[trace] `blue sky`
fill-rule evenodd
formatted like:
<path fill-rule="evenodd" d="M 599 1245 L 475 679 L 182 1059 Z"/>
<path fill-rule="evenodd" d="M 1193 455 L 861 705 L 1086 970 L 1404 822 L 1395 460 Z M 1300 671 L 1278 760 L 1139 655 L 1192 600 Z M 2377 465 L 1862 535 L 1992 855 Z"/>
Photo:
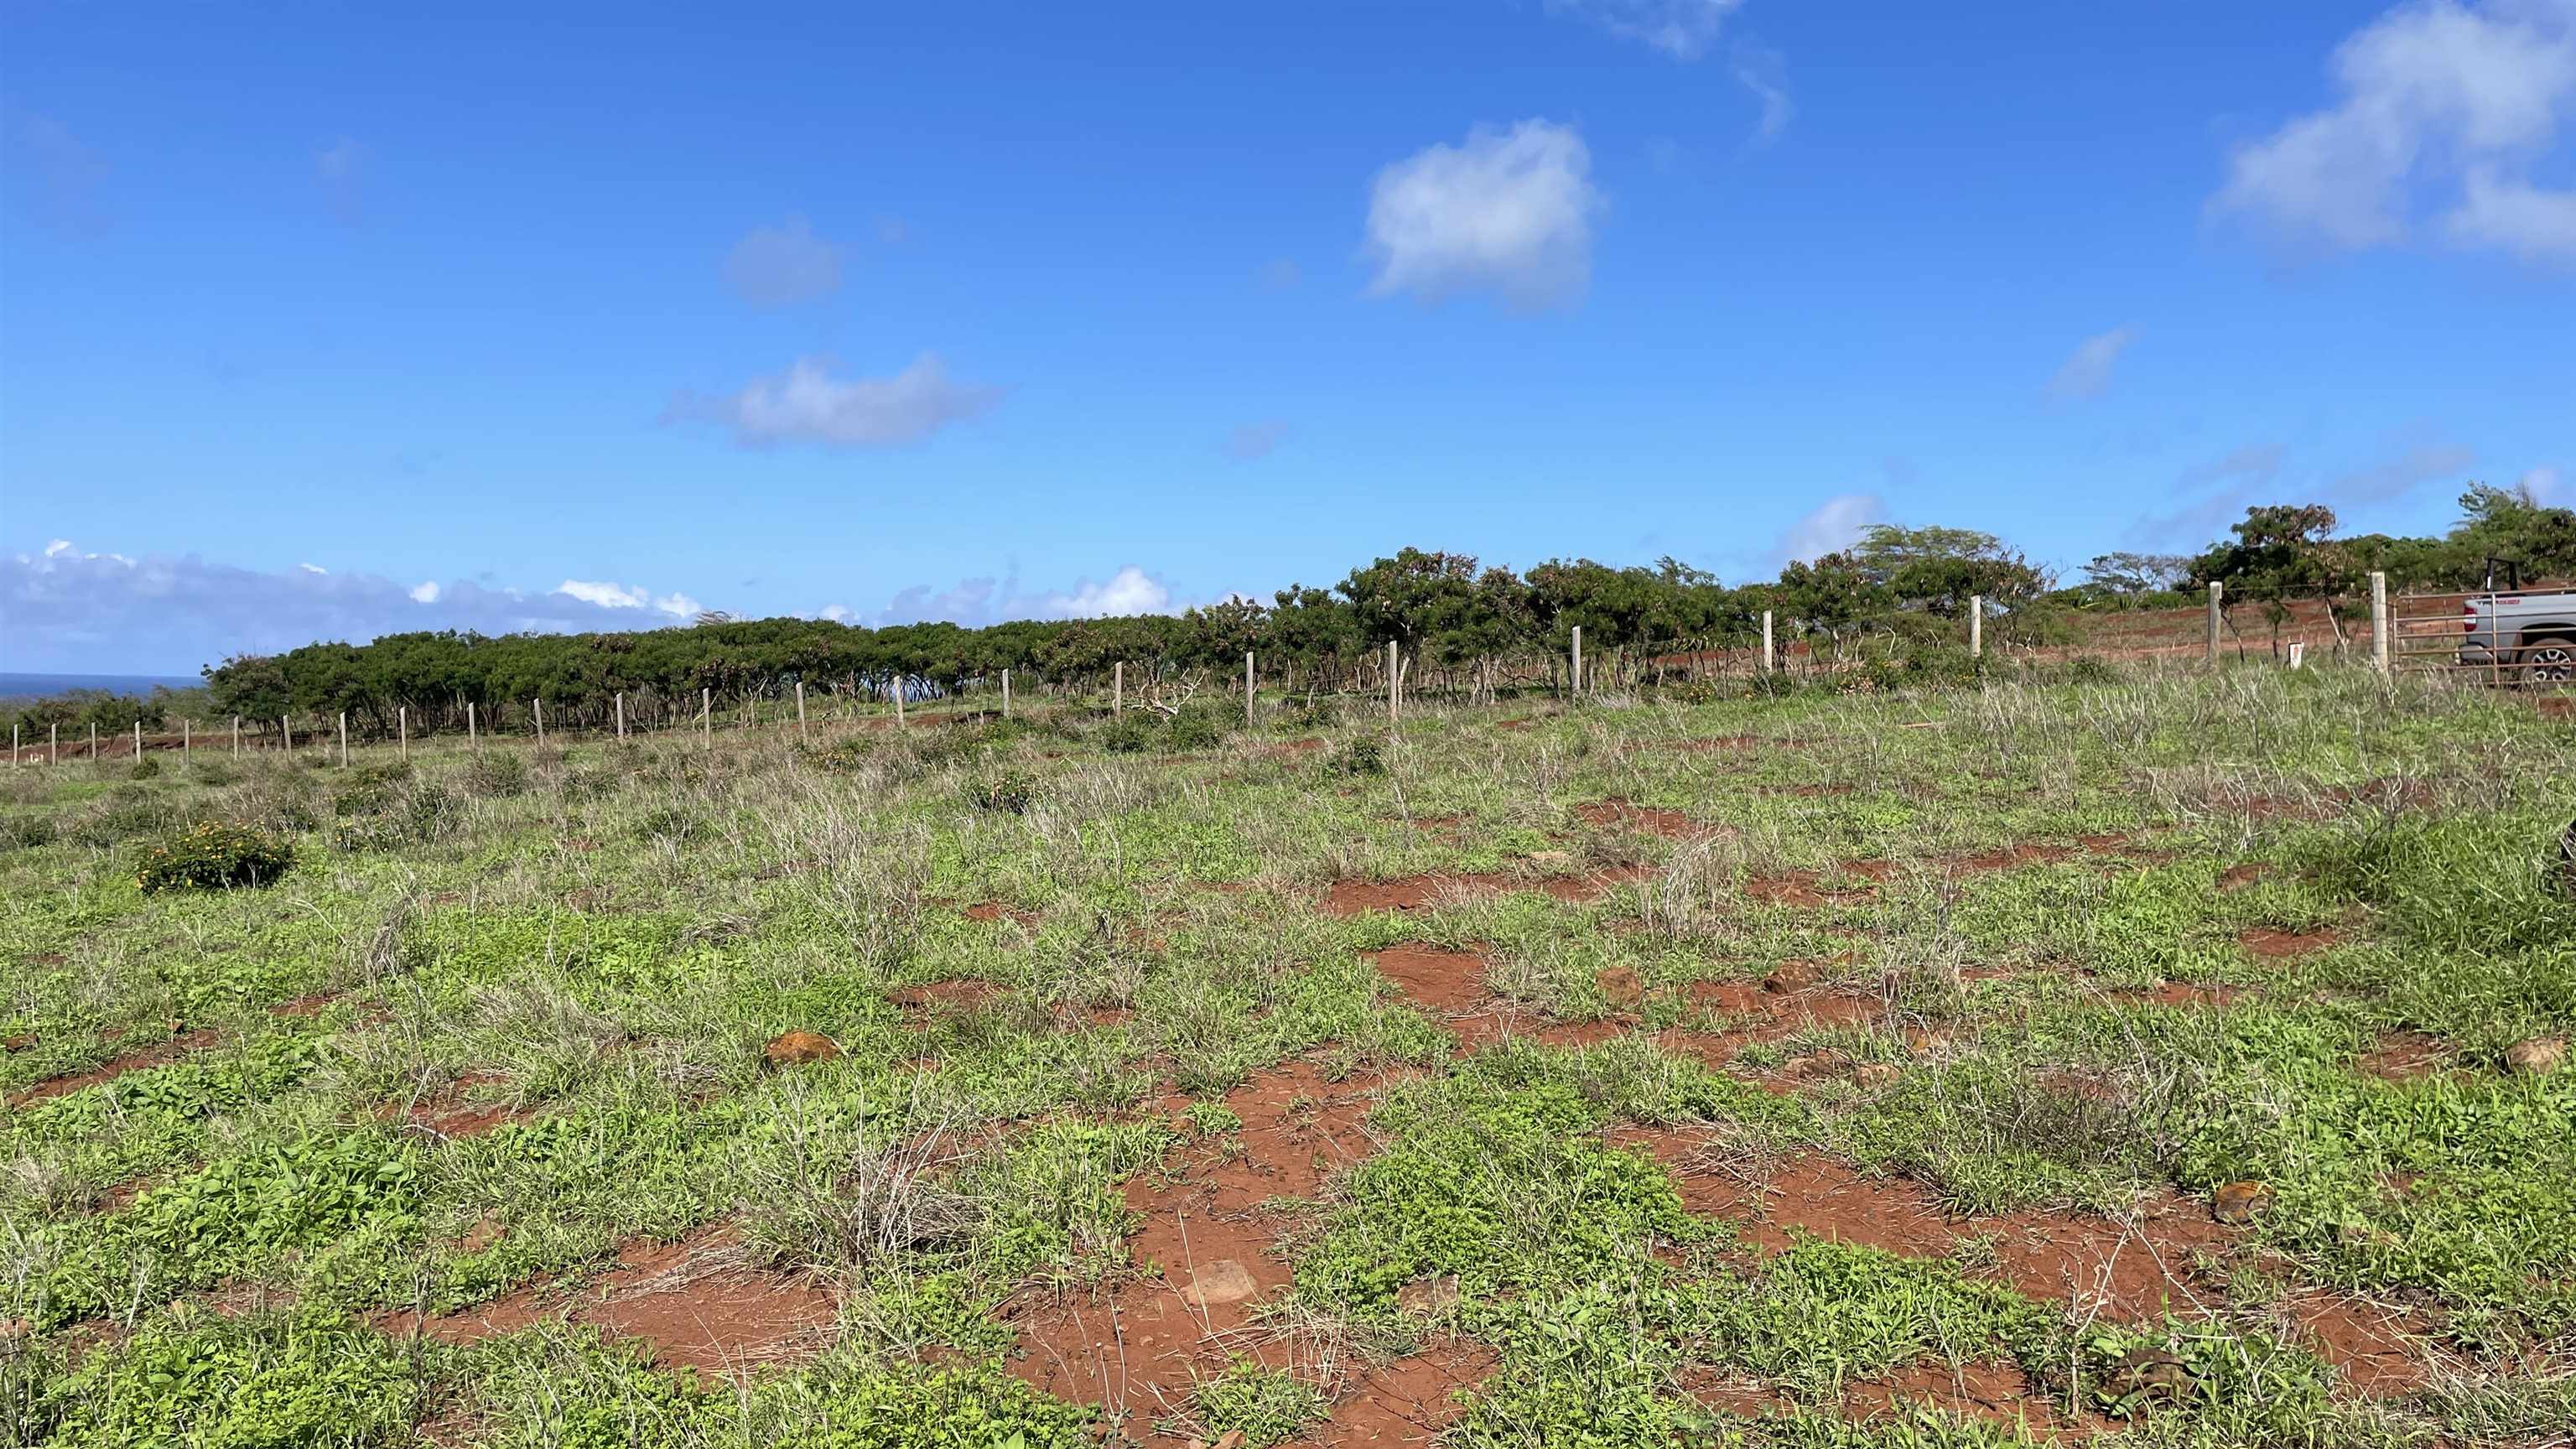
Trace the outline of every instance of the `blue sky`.
<path fill-rule="evenodd" d="M 1156 609 L 1317 581 L 1408 543 L 1507 561 L 1681 557 L 1742 581 L 1881 518 L 1990 528 L 2069 572 L 2101 549 L 2195 547 L 2251 502 L 2326 500 L 2356 529 L 2438 529 L 2466 479 L 2576 491 L 2576 0 L 2452 4 L 1794 5 L 1783 0 L 1442 3 L 576 10 L 7 6 L 0 71 L 0 669 L 186 672 L 225 653 L 412 627 L 641 627 L 703 607 L 884 621 Z"/>

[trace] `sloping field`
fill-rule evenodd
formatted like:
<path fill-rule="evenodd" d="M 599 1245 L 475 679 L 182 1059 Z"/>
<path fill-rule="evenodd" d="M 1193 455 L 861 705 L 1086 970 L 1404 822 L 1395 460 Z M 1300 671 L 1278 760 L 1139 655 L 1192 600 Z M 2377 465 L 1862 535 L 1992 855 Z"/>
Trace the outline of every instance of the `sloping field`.
<path fill-rule="evenodd" d="M 1198 752 L 1105 753 L 1097 717 L 863 735 L 428 752 L 340 768 L 210 759 L 9 772 L 0 883 L 0 1444 L 614 1446 L 1461 1445 L 2533 1445 L 2576 1436 L 2576 935 L 2560 840 L 2576 810 L 2576 722 L 2515 697 L 2319 670 L 1685 706 L 1421 708 L 1394 733 L 1364 706 L 1295 714 Z M 265 889 L 140 892 L 148 847 L 201 818 L 278 832 L 297 861 Z"/>

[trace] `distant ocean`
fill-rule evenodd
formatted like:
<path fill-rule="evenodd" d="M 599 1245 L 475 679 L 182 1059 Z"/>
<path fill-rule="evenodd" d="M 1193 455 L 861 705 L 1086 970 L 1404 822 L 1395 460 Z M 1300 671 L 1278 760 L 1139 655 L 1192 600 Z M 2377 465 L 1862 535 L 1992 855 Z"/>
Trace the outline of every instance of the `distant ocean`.
<path fill-rule="evenodd" d="M 204 680 L 195 677 L 0 673 L 0 700 L 21 700 L 46 697 L 78 689 L 100 690 L 124 695 L 146 695 L 157 686 L 179 689 L 201 686 Z"/>

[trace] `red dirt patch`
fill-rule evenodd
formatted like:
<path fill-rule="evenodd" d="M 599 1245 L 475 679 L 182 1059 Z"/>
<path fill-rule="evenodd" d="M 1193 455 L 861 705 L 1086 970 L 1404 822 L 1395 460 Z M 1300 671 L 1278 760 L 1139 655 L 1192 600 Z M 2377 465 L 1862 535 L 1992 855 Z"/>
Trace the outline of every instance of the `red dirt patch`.
<path fill-rule="evenodd" d="M 2336 1367 L 2356 1390 L 2371 1395 L 2407 1394 L 2427 1386 L 2439 1364 L 2456 1370 L 2463 1367 L 2432 1343 L 2437 1327 L 2403 1311 L 2359 1298 L 2336 1297 L 2318 1289 L 2297 1294 L 2285 1305 L 2325 1361 Z"/>
<path fill-rule="evenodd" d="M 2006 1362 L 1976 1361 L 1956 1364 L 1926 1359 L 1896 1370 L 1883 1378 L 1846 1384 L 1843 1397 L 1844 1416 L 1864 1422 L 1910 1415 L 1926 1405 L 1957 1417 L 2004 1424 L 2020 1423 L 2043 1437 L 2061 1426 L 2050 1405 L 2018 1367 Z"/>
<path fill-rule="evenodd" d="M 965 906 L 962 913 L 969 919 L 981 922 L 992 922 L 1007 918 L 1024 926 L 1035 925 L 1040 918 L 1037 913 L 1008 907 L 997 901 L 985 901 Z"/>
<path fill-rule="evenodd" d="M 87 1071 L 55 1077 L 31 1085 L 6 1100 L 12 1110 L 34 1102 L 61 1096 L 115 1079 L 130 1072 L 165 1065 L 218 1042 L 222 1033 L 212 1027 L 179 1033 L 154 1046 L 122 1055 Z"/>
<path fill-rule="evenodd" d="M 1596 827 L 1643 832 L 1676 839 L 1703 837 L 1722 833 L 1724 828 L 1701 822 L 1680 811 L 1636 805 L 1620 798 L 1602 802 L 1580 805 L 1575 810 L 1579 818 Z"/>
<path fill-rule="evenodd" d="M 552 1294 L 529 1288 L 469 1310 L 426 1318 L 414 1312 L 383 1315 L 377 1326 L 392 1334 L 414 1334 L 452 1345 L 469 1343 L 553 1319 L 598 1327 L 614 1336 L 643 1340 L 656 1364 L 669 1368 L 692 1367 L 705 1372 L 743 1372 L 756 1365 L 803 1356 L 822 1347 L 836 1318 L 834 1294 L 808 1280 L 748 1268 L 728 1223 L 701 1228 L 671 1243 L 639 1240 L 620 1247 L 614 1267 L 575 1294 Z"/>
<path fill-rule="evenodd" d="M 1242 1121 L 1233 1137 L 1187 1140 L 1156 1170 L 1134 1176 L 1121 1189 L 1127 1205 L 1142 1220 L 1127 1249 L 1144 1273 L 1096 1290 L 1051 1295 L 1032 1290 L 1005 1304 L 1000 1316 L 1017 1327 L 1021 1350 L 1010 1371 L 1036 1388 L 1127 1416 L 1126 1431 L 1154 1442 L 1146 1426 L 1186 1404 L 1196 1375 L 1215 1374 L 1240 1352 L 1267 1357 L 1249 1335 L 1258 1304 L 1289 1286 L 1290 1268 L 1270 1252 L 1277 1225 L 1263 1206 L 1272 1199 L 1311 1197 L 1334 1175 L 1376 1150 L 1361 1123 L 1376 1101 L 1376 1083 L 1329 1083 L 1311 1063 L 1293 1062 L 1254 1077 L 1224 1099 Z"/>
<path fill-rule="evenodd" d="M 1489 963 L 1480 954 L 1448 951 L 1418 943 L 1404 943 L 1373 954 L 1375 966 L 1412 1001 L 1442 1016 L 1467 1013 L 1488 999 L 1485 975 Z"/>
<path fill-rule="evenodd" d="M 2292 958 L 2331 947 L 2341 941 L 2341 933 L 2332 929 L 2309 932 L 2294 932 L 2258 927 L 2241 932 L 2238 942 L 2257 957 L 2268 959 Z"/>
<path fill-rule="evenodd" d="M 1456 1394 L 1481 1382 L 1500 1359 L 1495 1350 L 1471 1341 L 1452 1340 L 1425 1348 L 1390 1364 L 1362 1371 L 1332 1409 L 1328 1420 L 1290 1444 L 1289 1449 L 1416 1449 L 1430 1444 L 1464 1412 Z"/>
<path fill-rule="evenodd" d="M 2224 985 L 2201 985 L 2167 981 L 2154 988 L 2120 993 L 2134 1000 L 2178 1008 L 2227 1005 L 2243 994 L 2240 988 Z"/>
<path fill-rule="evenodd" d="M 888 993 L 890 1000 L 909 1010 L 934 1014 L 945 1013 L 966 1014 L 982 1008 L 1004 994 L 1003 988 L 989 981 L 972 978 L 961 978 L 932 982 L 894 989 Z"/>
<path fill-rule="evenodd" d="M 501 1080 L 488 1074 L 470 1073 L 457 1079 L 438 1095 L 415 1102 L 406 1109 L 398 1109 L 411 1125 L 448 1139 L 477 1137 L 529 1115 L 526 1109 L 502 1104 L 477 1104 L 464 1100 L 464 1094 L 474 1087 Z"/>
<path fill-rule="evenodd" d="M 310 1018 L 318 1015 L 339 998 L 339 993 L 320 993 L 297 998 L 271 1007 L 271 1014 L 282 1017 L 295 1018 Z"/>
<path fill-rule="evenodd" d="M 2356 1069 L 2370 1075 L 2393 1081 L 2408 1081 L 2434 1074 L 2450 1065 L 2451 1053 L 2438 1038 L 2420 1032 L 2400 1030 L 2384 1033 L 2372 1049 L 2356 1059 Z"/>

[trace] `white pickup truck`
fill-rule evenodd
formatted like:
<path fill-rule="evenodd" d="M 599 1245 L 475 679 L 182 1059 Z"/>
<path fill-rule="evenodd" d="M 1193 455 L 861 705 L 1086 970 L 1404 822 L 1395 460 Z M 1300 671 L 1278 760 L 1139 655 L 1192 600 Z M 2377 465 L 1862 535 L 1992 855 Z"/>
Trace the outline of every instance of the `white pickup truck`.
<path fill-rule="evenodd" d="M 2576 590 L 2520 591 L 2518 577 L 2509 578 L 2507 589 L 2497 590 L 2491 564 L 2487 592 L 2469 595 L 2463 602 L 2463 638 L 2459 655 L 2460 664 L 2509 672 L 2525 684 L 2565 684 L 2576 681 Z"/>

